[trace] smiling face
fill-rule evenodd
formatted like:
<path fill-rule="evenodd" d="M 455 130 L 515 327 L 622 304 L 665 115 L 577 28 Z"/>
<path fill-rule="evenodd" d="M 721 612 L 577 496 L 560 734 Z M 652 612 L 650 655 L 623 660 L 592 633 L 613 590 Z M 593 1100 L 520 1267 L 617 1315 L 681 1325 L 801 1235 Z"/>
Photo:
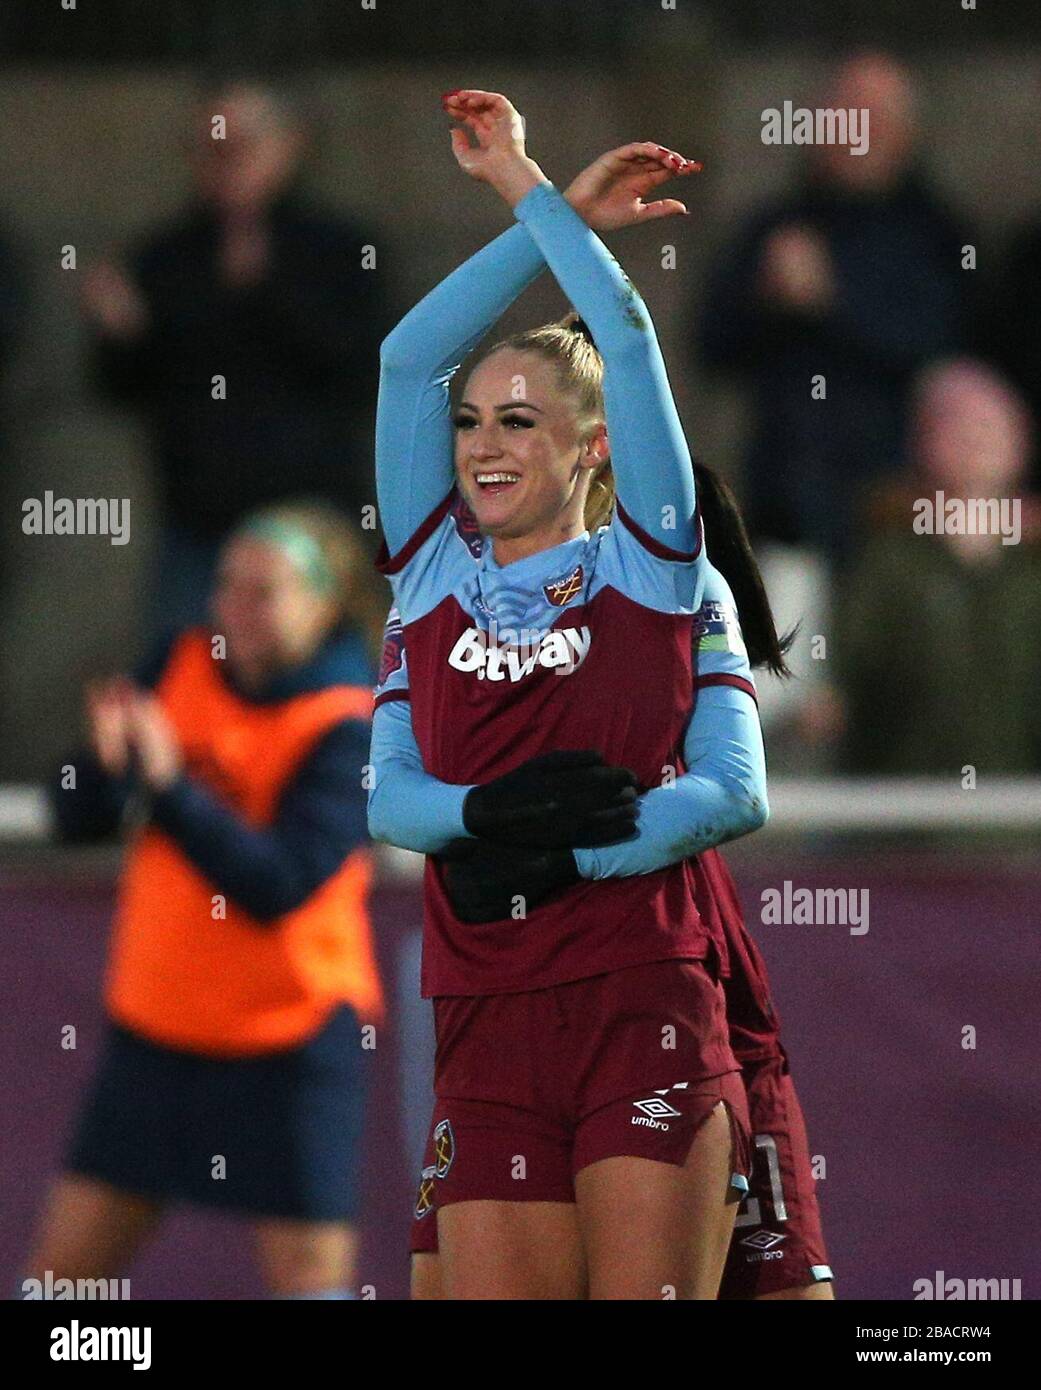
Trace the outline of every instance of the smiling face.
<path fill-rule="evenodd" d="M 583 511 L 592 474 L 609 456 L 603 422 L 582 420 L 577 403 L 561 386 L 556 366 L 534 353 L 504 348 L 491 353 L 471 373 L 456 415 L 455 467 L 460 490 L 475 515 L 481 531 L 493 538 L 496 560 L 505 564 L 579 535 L 584 530 Z"/>

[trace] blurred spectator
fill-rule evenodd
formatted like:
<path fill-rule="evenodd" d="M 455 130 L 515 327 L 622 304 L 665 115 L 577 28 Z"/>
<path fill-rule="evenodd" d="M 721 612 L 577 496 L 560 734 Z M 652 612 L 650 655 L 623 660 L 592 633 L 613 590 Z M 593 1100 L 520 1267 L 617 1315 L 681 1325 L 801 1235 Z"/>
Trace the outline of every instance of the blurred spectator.
<path fill-rule="evenodd" d="M 102 260 L 85 275 L 82 306 L 97 335 L 97 363 L 102 386 L 110 396 L 141 411 L 150 425 L 160 480 L 165 524 L 155 594 L 153 627 L 176 629 L 202 618 L 220 541 L 248 510 L 291 494 L 309 494 L 353 513 L 372 497 L 369 431 L 379 344 L 385 329 L 378 272 L 362 266 L 363 248 L 373 240 L 361 227 L 306 207 L 294 187 L 308 138 L 302 115 L 286 94 L 239 82 L 206 94 L 195 111 L 187 151 L 196 196 L 180 221 L 154 235 L 122 265 Z M 226 398 L 214 399 L 214 377 L 224 377 Z M 216 116 L 226 119 L 224 138 L 214 138 Z"/>
<path fill-rule="evenodd" d="M 1014 239 L 992 294 L 988 296 L 983 319 L 982 348 L 1022 392 L 1036 422 L 1041 421 L 1041 222 L 1036 221 L 1021 229 Z M 1036 455 L 1032 481 L 1034 488 L 1041 488 L 1041 460 Z"/>
<path fill-rule="evenodd" d="M 710 278 L 700 337 L 705 363 L 740 377 L 753 396 L 754 423 L 744 482 L 745 508 L 754 536 L 819 547 L 835 558 L 845 557 L 851 543 L 857 493 L 865 483 L 900 464 L 906 390 L 913 372 L 934 356 L 958 346 L 963 314 L 962 238 L 913 163 L 915 120 L 910 79 L 890 57 L 868 54 L 850 60 L 836 71 L 823 107 L 869 111 L 869 152 L 855 156 L 846 145 L 811 145 L 805 183 L 792 196 L 757 213 L 737 235 Z M 825 377 L 826 400 L 811 397 L 813 377 Z"/>
<path fill-rule="evenodd" d="M 924 374 L 915 392 L 912 423 L 914 472 L 900 491 L 891 494 L 885 511 L 843 587 L 829 664 L 835 666 L 846 703 L 846 760 L 852 772 L 876 774 L 932 774 L 955 778 L 970 764 L 979 775 L 1041 772 L 1041 566 L 1036 499 L 1019 496 L 1030 458 L 1031 426 L 1024 405 L 1003 380 L 983 365 L 968 359 L 935 365 Z M 1021 527 L 960 535 L 954 512 L 943 520 L 950 499 L 1004 499 L 1010 519 L 1012 501 L 1021 502 Z M 931 517 L 935 534 L 919 533 Z"/>

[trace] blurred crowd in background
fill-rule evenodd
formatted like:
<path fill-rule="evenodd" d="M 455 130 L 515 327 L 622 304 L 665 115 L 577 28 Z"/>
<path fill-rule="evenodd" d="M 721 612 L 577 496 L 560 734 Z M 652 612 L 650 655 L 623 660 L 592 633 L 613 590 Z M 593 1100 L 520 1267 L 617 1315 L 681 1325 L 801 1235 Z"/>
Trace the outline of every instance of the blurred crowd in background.
<path fill-rule="evenodd" d="M 682 316 L 681 363 L 670 344 L 670 369 L 733 391 L 743 453 L 731 468 L 781 628 L 797 627 L 790 682 L 762 681 L 762 708 L 773 769 L 959 776 L 965 763 L 994 774 L 1041 772 L 1041 551 L 1036 498 L 1041 387 L 1041 211 L 1012 235 L 997 265 L 975 268 L 976 234 L 936 187 L 913 70 L 882 51 L 835 60 L 814 105 L 870 111 L 870 151 L 859 158 L 840 145 L 807 146 L 788 187 L 720 228 Z M 365 249 L 379 246 L 379 229 L 353 208 L 349 185 L 334 209 L 303 190 L 317 106 L 305 82 L 286 87 L 243 74 L 202 86 L 182 138 L 191 191 L 182 209 L 79 266 L 74 291 L 83 329 L 80 371 L 95 400 L 139 423 L 160 519 L 139 604 L 142 648 L 206 617 L 220 545 L 243 518 L 267 503 L 307 498 L 338 508 L 374 550 L 371 431 L 380 341 L 409 302 L 380 257 L 367 269 Z M 915 501 L 944 497 L 1018 500 L 1020 535 L 919 534 L 913 527 Z M 20 264 L 16 238 L 0 233 L 0 367 L 7 367 L 33 314 L 36 285 Z M 380 161 L 378 120 L 369 146 L 352 152 L 357 161 Z M 212 113 L 226 116 L 228 138 L 213 140 Z M 688 438 L 700 452 L 699 420 L 687 409 Z M 660 307 L 660 287 L 641 283 L 653 313 Z M 373 603 L 381 602 L 385 582 L 372 572 Z M 698 188 L 682 192 L 697 213 Z"/>

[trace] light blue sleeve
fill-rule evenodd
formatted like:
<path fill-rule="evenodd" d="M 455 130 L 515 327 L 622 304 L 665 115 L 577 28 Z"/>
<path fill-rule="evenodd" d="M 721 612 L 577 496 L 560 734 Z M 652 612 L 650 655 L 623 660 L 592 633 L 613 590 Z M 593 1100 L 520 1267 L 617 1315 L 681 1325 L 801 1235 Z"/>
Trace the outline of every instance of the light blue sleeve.
<path fill-rule="evenodd" d="M 471 787 L 442 782 L 425 771 L 412 726 L 409 699 L 397 699 L 377 706 L 373 716 L 370 758 L 373 783 L 368 795 L 368 828 L 372 839 L 427 854 L 438 853 L 454 838 L 470 836 L 462 821 L 463 802 Z"/>
<path fill-rule="evenodd" d="M 372 839 L 423 853 L 437 853 L 454 838 L 470 836 L 462 822 L 462 806 L 470 787 L 441 782 L 426 772 L 412 725 L 409 674 L 404 629 L 397 606 L 392 606 L 385 621 L 381 660 L 375 690 L 369 763 L 371 782 L 368 798 L 368 828 Z"/>
<path fill-rule="evenodd" d="M 671 785 L 654 789 L 641 796 L 637 837 L 611 846 L 574 851 L 580 874 L 590 879 L 648 873 L 761 827 L 768 815 L 762 736 L 754 703 L 745 692 L 728 686 L 702 690 L 683 748 L 689 770 Z M 425 771 L 412 727 L 410 702 L 405 699 L 382 704 L 374 712 L 370 760 L 374 774 L 368 801 L 368 826 L 373 839 L 423 853 L 438 854 L 452 839 L 469 836 L 462 819 L 463 802 L 471 787 L 442 782 Z"/>
<path fill-rule="evenodd" d="M 591 879 L 649 873 L 762 827 L 768 816 L 765 758 L 761 729 L 755 703 L 745 691 L 728 686 L 701 689 L 684 744 L 684 756 L 689 770 L 669 785 L 652 789 L 640 798 L 637 835 L 632 839 L 601 848 L 574 850 L 580 874 Z"/>
<path fill-rule="evenodd" d="M 688 558 L 698 549 L 694 477 L 690 454 L 669 385 L 665 364 L 646 305 L 614 257 L 552 184 L 538 184 L 515 205 L 514 215 L 527 228 L 559 285 L 589 327 L 604 363 L 605 414 L 618 499 L 625 511 L 654 542 Z"/>
<path fill-rule="evenodd" d="M 686 731 L 683 752 L 687 772 L 668 785 L 652 789 L 640 798 L 636 837 L 615 845 L 574 851 L 581 876 L 592 879 L 650 872 L 760 828 L 768 818 L 765 751 L 755 698 L 755 687 L 732 593 L 722 574 L 706 561 L 703 600 L 694 618 L 692 637 L 695 696 L 694 712 Z"/>
<path fill-rule="evenodd" d="M 381 522 L 390 556 L 396 555 L 449 492 L 454 479 L 454 449 L 448 385 L 463 359 L 525 288 L 546 268 L 543 256 L 524 227 L 516 224 L 465 262 L 430 292 L 400 321 L 381 345 L 375 448 L 377 495 Z"/>

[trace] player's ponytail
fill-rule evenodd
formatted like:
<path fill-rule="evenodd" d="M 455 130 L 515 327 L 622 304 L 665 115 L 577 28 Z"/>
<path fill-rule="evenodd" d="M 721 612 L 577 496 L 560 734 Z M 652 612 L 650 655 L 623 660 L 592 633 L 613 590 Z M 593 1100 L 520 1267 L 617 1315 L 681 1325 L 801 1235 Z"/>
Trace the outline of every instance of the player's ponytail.
<path fill-rule="evenodd" d="M 568 328 L 572 332 L 577 334 L 596 351 L 596 344 L 588 324 L 574 311 L 570 311 L 560 322 L 560 326 Z"/>
<path fill-rule="evenodd" d="M 791 647 L 798 629 L 794 628 L 782 638 L 778 635 L 769 599 L 747 533 L 737 500 L 728 485 L 711 469 L 695 460 L 694 467 L 698 504 L 711 563 L 723 576 L 733 593 L 750 665 L 754 668 L 764 666 L 782 678 L 792 675 L 784 659 Z"/>

